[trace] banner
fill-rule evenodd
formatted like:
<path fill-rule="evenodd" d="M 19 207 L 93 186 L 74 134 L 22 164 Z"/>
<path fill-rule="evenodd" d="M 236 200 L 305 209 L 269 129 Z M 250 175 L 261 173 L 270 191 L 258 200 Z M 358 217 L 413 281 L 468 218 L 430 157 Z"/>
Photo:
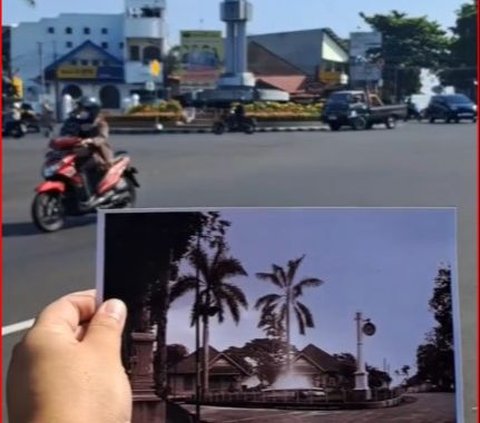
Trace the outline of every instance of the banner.
<path fill-rule="evenodd" d="M 382 52 L 382 34 L 377 32 L 356 32 L 350 34 L 350 69 L 351 73 L 350 77 L 351 81 L 379 81 L 382 76 L 383 61 Z"/>
<path fill-rule="evenodd" d="M 57 77 L 60 79 L 97 79 L 97 67 L 93 66 L 60 66 L 57 71 Z"/>
<path fill-rule="evenodd" d="M 205 88 L 214 87 L 222 71 L 224 58 L 224 43 L 221 31 L 181 31 L 181 70 L 179 75 L 182 85 L 188 85 Z"/>

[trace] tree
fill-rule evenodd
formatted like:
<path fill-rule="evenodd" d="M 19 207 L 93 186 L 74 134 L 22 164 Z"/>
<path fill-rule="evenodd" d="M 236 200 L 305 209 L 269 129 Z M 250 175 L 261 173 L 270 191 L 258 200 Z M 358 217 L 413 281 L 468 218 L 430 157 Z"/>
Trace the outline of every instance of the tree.
<path fill-rule="evenodd" d="M 339 371 L 341 378 L 341 387 L 345 389 L 350 390 L 355 387 L 355 374 L 357 367 L 356 358 L 350 353 L 342 353 L 338 354 L 334 354 L 333 356 L 339 363 Z"/>
<path fill-rule="evenodd" d="M 474 2 L 463 4 L 457 12 L 456 25 L 451 29 L 454 35 L 452 40 L 447 64 L 448 68 L 440 72 L 440 78 L 443 85 L 452 85 L 457 89 L 470 95 L 475 91 L 474 82 L 477 77 L 477 8 Z"/>
<path fill-rule="evenodd" d="M 383 34 L 383 51 L 382 55 L 385 61 L 385 65 L 383 78 L 384 82 L 384 93 L 388 96 L 400 97 L 418 92 L 421 86 L 420 79 L 421 68 L 438 69 L 444 62 L 450 42 L 445 32 L 437 22 L 431 21 L 426 17 L 410 17 L 406 14 L 395 10 L 385 15 L 377 14 L 370 16 L 360 13 L 365 22 L 374 30 Z"/>
<path fill-rule="evenodd" d="M 201 247 L 195 247 L 188 256 L 188 260 L 192 268 L 197 270 L 199 274 L 189 274 L 181 276 L 171 289 L 170 300 L 173 302 L 187 293 L 195 291 L 198 283 L 200 287 L 199 303 L 194 302 L 191 313 L 193 326 L 197 317 L 202 318 L 203 334 L 203 376 L 202 387 L 204 392 L 208 392 L 208 383 L 209 373 L 208 369 L 209 357 L 208 353 L 209 347 L 209 318 L 217 316 L 219 323 L 224 322 L 226 310 L 230 313 L 235 323 L 239 323 L 241 306 L 247 310 L 248 304 L 245 294 L 239 287 L 232 283 L 231 279 L 240 276 L 247 276 L 247 273 L 240 262 L 235 258 L 227 255 L 227 247 L 221 242 L 209 241 L 216 245 L 216 250 L 213 256 L 209 257 L 207 251 Z"/>
<path fill-rule="evenodd" d="M 298 300 L 302 297 L 305 288 L 312 287 L 317 287 L 323 284 L 322 280 L 315 278 L 305 278 L 295 284 L 296 273 L 305 256 L 301 258 L 289 261 L 286 269 L 273 263 L 271 273 L 265 273 L 261 272 L 256 275 L 258 279 L 270 282 L 280 289 L 280 294 L 274 293 L 266 295 L 258 299 L 255 305 L 256 310 L 261 310 L 260 326 L 268 315 L 273 313 L 278 316 L 279 321 L 285 325 L 286 337 L 286 345 L 287 367 L 290 370 L 291 356 L 291 315 L 294 311 L 298 325 L 299 333 L 304 335 L 306 328 L 314 328 L 314 320 L 311 311 L 302 303 Z"/>
<path fill-rule="evenodd" d="M 446 391 L 450 391 L 455 383 L 454 347 L 453 336 L 452 302 L 451 285 L 451 269 L 446 267 L 441 267 L 435 279 L 434 293 L 429 303 L 431 311 L 434 313 L 434 317 L 438 324 L 435 328 L 426 335 L 426 339 L 427 343 L 419 346 L 417 350 L 417 376 L 419 380 L 432 383 L 442 390 Z"/>
<path fill-rule="evenodd" d="M 366 368 L 368 375 L 368 382 L 370 389 L 378 389 L 389 385 L 392 380 L 389 374 L 374 367 L 367 364 Z"/>
<path fill-rule="evenodd" d="M 130 333 L 137 331 L 146 331 L 151 324 L 157 325 L 156 339 L 157 347 L 157 368 L 155 374 L 158 395 L 163 396 L 167 378 L 167 361 L 166 340 L 167 318 L 169 303 L 169 286 L 176 273 L 176 265 L 189 250 L 191 243 L 202 230 L 208 219 L 207 215 L 193 212 L 175 213 L 154 213 L 112 214 L 107 217 L 105 231 L 105 270 L 104 277 L 106 298 L 122 298 L 129 308 L 129 316 L 125 329 L 122 356 L 125 367 L 130 368 L 129 358 L 131 354 Z"/>

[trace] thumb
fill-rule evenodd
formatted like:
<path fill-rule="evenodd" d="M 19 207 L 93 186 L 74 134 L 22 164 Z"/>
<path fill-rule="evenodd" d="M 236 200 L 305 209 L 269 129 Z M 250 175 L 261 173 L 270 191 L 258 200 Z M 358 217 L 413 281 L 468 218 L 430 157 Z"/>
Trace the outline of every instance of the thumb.
<path fill-rule="evenodd" d="M 90 344 L 96 348 L 100 348 L 104 351 L 111 351 L 116 353 L 120 352 L 122 333 L 124 328 L 127 315 L 127 308 L 123 301 L 116 299 L 112 299 L 103 303 L 99 308 L 91 320 L 89 324 L 83 341 Z"/>

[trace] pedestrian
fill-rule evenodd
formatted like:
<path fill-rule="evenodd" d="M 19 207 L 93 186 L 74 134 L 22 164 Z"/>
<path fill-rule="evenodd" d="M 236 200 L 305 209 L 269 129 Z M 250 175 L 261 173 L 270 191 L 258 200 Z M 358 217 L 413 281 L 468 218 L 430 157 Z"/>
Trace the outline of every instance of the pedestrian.
<path fill-rule="evenodd" d="M 57 423 L 126 423 L 131 421 L 132 407 L 132 395 L 130 385 L 121 360 L 121 341 L 127 313 L 125 304 L 119 300 L 113 299 L 106 301 L 96 310 L 95 290 L 91 290 L 68 295 L 52 303 L 41 312 L 34 325 L 19 344 L 14 349 L 7 376 L 7 408 L 10 423 L 44 422 Z"/>

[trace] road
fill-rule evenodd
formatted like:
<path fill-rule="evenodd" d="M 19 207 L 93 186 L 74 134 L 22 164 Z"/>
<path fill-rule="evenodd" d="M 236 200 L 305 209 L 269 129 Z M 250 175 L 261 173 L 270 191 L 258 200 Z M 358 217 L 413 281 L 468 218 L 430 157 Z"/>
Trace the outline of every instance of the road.
<path fill-rule="evenodd" d="M 408 402 L 397 407 L 369 410 L 334 410 L 300 411 L 264 409 L 243 409 L 212 407 L 201 407 L 201 419 L 210 423 L 268 423 L 272 421 L 276 423 L 406 423 L 455 423 L 455 399 L 453 394 L 434 393 L 436 394 L 423 394 L 411 395 Z M 194 412 L 194 406 L 184 406 L 189 412 Z"/>
<path fill-rule="evenodd" d="M 394 131 L 380 129 L 362 132 L 343 131 L 339 132 L 299 133 L 213 136 L 203 135 L 117 136 L 111 140 L 116 147 L 128 149 L 140 171 L 141 188 L 138 203 L 139 207 L 227 206 L 458 206 L 459 267 L 461 292 L 462 342 L 464 366 L 466 415 L 471 419 L 476 397 L 476 244 L 475 159 L 476 155 L 475 126 L 469 123 L 456 125 L 404 124 Z M 4 234 L 3 271 L 3 326 L 30 319 L 46 304 L 64 293 L 93 286 L 95 273 L 95 220 L 89 217 L 74 223 L 62 232 L 51 235 L 38 234 L 30 223 L 29 209 L 34 187 L 38 181 L 46 140 L 32 135 L 20 140 L 5 139 L 3 145 L 4 180 L 3 185 Z M 8 362 L 12 345 L 19 339 L 20 333 L 4 337 L 3 361 Z"/>

